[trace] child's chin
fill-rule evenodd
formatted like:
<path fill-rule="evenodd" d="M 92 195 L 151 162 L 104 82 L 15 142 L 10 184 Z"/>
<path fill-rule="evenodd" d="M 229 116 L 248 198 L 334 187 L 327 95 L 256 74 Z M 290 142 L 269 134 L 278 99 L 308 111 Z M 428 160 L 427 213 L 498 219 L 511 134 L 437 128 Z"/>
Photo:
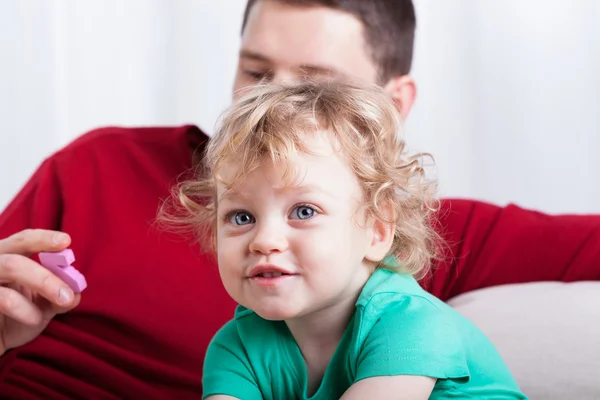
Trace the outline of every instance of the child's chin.
<path fill-rule="evenodd" d="M 290 310 L 277 310 L 255 309 L 254 312 L 262 318 L 266 320 L 275 321 L 280 321 L 289 319 L 293 318 L 296 314 Z"/>

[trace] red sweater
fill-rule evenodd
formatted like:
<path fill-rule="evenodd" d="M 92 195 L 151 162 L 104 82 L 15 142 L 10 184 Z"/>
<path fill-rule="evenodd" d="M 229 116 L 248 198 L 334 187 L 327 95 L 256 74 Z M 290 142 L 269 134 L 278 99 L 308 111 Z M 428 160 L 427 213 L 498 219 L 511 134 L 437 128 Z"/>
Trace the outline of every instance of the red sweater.
<path fill-rule="evenodd" d="M 26 228 L 43 228 L 66 231 L 72 236 L 76 267 L 86 276 L 88 286 L 77 309 L 55 318 L 40 337 L 0 358 L 0 398 L 5 399 L 121 398 L 142 399 L 175 399 L 200 398 L 202 366 L 206 346 L 218 328 L 232 317 L 235 305 L 222 288 L 214 263 L 187 240 L 161 231 L 153 224 L 159 202 L 166 197 L 171 186 L 191 165 L 191 147 L 204 144 L 207 138 L 194 126 L 176 128 L 102 129 L 86 134 L 45 161 L 0 217 L 0 238 Z M 511 206 L 504 208 L 469 200 L 445 200 L 442 206 L 440 229 L 449 245 L 449 257 L 437 266 L 435 274 L 422 284 L 442 300 L 473 289 L 500 284 L 546 280 L 600 280 L 600 216 L 551 216 Z"/>

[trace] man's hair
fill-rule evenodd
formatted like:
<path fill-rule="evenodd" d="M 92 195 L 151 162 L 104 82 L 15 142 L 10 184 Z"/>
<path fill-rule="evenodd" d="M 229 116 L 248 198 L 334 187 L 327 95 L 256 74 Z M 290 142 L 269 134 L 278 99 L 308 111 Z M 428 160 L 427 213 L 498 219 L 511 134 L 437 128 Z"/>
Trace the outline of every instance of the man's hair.
<path fill-rule="evenodd" d="M 359 19 L 363 23 L 365 40 L 367 47 L 367 53 L 377 67 L 380 82 L 384 83 L 396 76 L 407 75 L 410 71 L 412 62 L 416 21 L 415 12 L 412 0 L 274 0 L 284 4 L 301 7 L 320 6 L 349 13 Z M 250 11 L 259 0 L 248 0 L 245 11 L 242 27 L 242 34 L 246 25 Z"/>
<path fill-rule="evenodd" d="M 358 180 L 364 196 L 359 207 L 366 217 L 391 225 L 394 229 L 394 238 L 390 253 L 400 261 L 400 266 L 383 263 L 379 265 L 413 274 L 420 278 L 426 274 L 436 254 L 439 238 L 432 227 L 433 215 L 437 206 L 435 182 L 425 178 L 423 161 L 427 154 L 408 155 L 400 132 L 401 120 L 393 101 L 379 87 L 332 81 L 326 84 L 307 82 L 291 86 L 271 84 L 260 85 L 236 101 L 223 115 L 219 128 L 205 149 L 204 163 L 198 171 L 197 177 L 182 184 L 175 190 L 176 200 L 184 214 L 170 221 L 178 221 L 195 230 L 198 238 L 214 251 L 216 247 L 216 215 L 218 204 L 215 184 L 220 181 L 227 190 L 232 190 L 263 163 L 272 162 L 285 168 L 284 180 L 293 186 L 300 175 L 294 168 L 293 158 L 298 154 L 313 154 L 308 141 L 312 135 L 326 134 L 338 156 L 348 163 Z M 220 174 L 223 167 L 234 164 L 237 175 L 227 180 Z"/>

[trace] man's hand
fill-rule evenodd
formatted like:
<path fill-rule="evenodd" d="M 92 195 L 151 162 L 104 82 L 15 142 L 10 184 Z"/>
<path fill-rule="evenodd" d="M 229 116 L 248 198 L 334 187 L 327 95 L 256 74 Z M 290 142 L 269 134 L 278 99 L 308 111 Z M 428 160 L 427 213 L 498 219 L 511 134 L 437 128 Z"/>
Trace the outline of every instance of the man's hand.
<path fill-rule="evenodd" d="M 35 253 L 47 251 L 51 252 L 63 250 L 70 245 L 71 239 L 67 234 L 45 230 L 24 230 L 0 241 L 0 357 L 8 350 L 22 345 L 34 339 L 41 333 L 56 314 L 66 312 L 77 306 L 80 300 L 80 295 L 74 293 L 68 285 L 41 265 L 31 260 L 29 256 Z"/>

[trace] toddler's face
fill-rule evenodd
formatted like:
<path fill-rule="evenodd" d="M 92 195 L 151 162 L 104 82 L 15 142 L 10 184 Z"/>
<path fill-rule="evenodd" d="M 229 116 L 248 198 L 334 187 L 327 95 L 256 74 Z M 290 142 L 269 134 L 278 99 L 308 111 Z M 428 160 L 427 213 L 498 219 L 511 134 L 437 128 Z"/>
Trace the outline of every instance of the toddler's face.
<path fill-rule="evenodd" d="M 222 183 L 217 183 L 217 251 L 220 275 L 227 291 L 238 303 L 253 310 L 263 318 L 275 320 L 287 320 L 300 317 L 353 301 L 370 275 L 373 266 L 364 258 L 373 240 L 373 230 L 362 212 L 363 194 L 355 174 L 342 158 L 335 154 L 327 134 L 307 135 L 308 145 L 315 155 L 297 154 L 293 160 L 294 173 L 290 180 L 281 179 L 286 167 L 266 161 L 243 182 L 228 192 Z M 219 172 L 227 180 L 240 172 L 235 165 L 228 165 Z"/>

